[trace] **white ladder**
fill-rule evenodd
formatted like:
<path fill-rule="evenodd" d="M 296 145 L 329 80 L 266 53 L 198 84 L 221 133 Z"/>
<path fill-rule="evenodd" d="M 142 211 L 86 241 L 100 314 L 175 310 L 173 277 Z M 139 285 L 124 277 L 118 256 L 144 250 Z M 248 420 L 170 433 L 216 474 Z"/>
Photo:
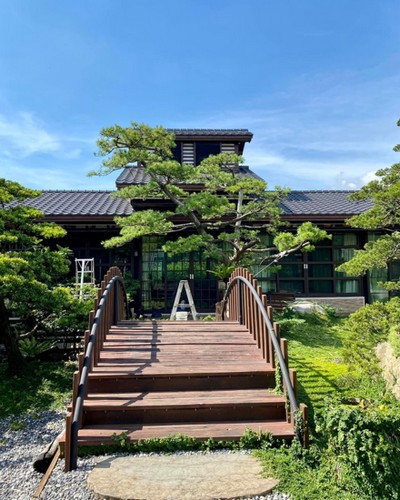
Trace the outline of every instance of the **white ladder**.
<path fill-rule="evenodd" d="M 76 288 L 76 293 L 81 301 L 83 297 L 84 288 L 84 284 L 94 287 L 95 283 L 94 264 L 94 258 L 89 259 L 75 259 Z"/>
<path fill-rule="evenodd" d="M 190 307 L 191 312 L 192 314 L 193 320 L 197 320 L 197 312 L 194 303 L 188 280 L 181 280 L 179 283 L 176 295 L 174 301 L 173 306 L 170 317 L 170 320 L 174 320 L 176 315 L 178 306 L 181 307 L 186 307 L 184 308 Z M 189 304 L 183 303 L 185 302 L 179 303 L 182 294 L 184 288 L 186 293 Z"/>

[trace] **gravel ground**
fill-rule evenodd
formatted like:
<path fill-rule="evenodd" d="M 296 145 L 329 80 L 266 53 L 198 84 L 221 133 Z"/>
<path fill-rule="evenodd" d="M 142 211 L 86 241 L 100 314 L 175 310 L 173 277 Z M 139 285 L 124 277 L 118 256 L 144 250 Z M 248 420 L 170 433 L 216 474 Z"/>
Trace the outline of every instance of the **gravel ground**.
<path fill-rule="evenodd" d="M 0 500 L 31 500 L 33 495 L 43 476 L 32 468 L 32 458 L 43 451 L 46 446 L 61 432 L 64 422 L 62 412 L 48 411 L 36 416 L 30 415 L 16 419 L 9 417 L 0 420 Z M 69 473 L 64 473 L 63 469 L 64 463 L 60 459 L 42 493 L 41 499 L 49 500 L 92 500 L 96 498 L 87 487 L 87 476 L 97 462 L 104 460 L 106 456 L 78 459 L 78 469 Z M 290 496 L 277 493 L 263 497 L 257 497 L 249 500 L 288 500 Z"/>

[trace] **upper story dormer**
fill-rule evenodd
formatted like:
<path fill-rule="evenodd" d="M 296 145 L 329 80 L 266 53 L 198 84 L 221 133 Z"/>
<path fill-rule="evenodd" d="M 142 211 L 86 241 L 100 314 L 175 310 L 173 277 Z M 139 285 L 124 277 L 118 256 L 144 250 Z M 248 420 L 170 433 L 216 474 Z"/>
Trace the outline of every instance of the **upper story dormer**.
<path fill-rule="evenodd" d="M 197 165 L 208 156 L 223 153 L 231 153 L 241 155 L 243 154 L 245 143 L 251 141 L 253 134 L 246 129 L 169 129 L 167 130 L 175 135 L 175 139 L 176 147 L 174 151 L 174 159 L 182 163 L 193 165 Z"/>
<path fill-rule="evenodd" d="M 175 135 L 175 140 L 176 146 L 173 151 L 174 157 L 178 162 L 196 166 L 203 160 L 211 155 L 216 155 L 222 153 L 230 153 L 242 155 L 244 150 L 245 144 L 252 140 L 253 135 L 248 129 L 166 129 L 171 133 Z M 130 166 L 125 168 L 116 181 L 116 185 L 118 189 L 133 184 L 143 184 L 148 182 L 148 178 L 143 169 L 139 166 Z M 256 176 L 246 167 L 241 167 L 241 174 Z"/>

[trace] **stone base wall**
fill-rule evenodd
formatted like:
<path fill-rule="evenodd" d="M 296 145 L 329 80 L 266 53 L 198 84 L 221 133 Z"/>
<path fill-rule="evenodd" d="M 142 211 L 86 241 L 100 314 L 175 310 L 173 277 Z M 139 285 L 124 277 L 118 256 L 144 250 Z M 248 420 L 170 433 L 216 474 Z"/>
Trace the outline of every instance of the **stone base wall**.
<path fill-rule="evenodd" d="M 338 315 L 342 315 L 344 316 L 352 313 L 356 311 L 361 307 L 365 305 L 365 298 L 361 296 L 356 297 L 308 297 L 310 298 L 305 297 L 301 299 L 296 299 L 296 302 L 302 302 L 306 301 L 311 302 L 315 302 L 321 305 L 328 305 L 335 308 L 338 311 Z"/>

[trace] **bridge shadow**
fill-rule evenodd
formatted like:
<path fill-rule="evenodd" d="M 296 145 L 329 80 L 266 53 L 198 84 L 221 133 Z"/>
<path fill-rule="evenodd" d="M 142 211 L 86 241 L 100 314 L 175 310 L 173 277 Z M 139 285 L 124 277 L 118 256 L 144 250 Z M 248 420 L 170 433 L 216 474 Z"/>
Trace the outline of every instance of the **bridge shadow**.
<path fill-rule="evenodd" d="M 336 382 L 336 376 L 330 372 L 318 368 L 300 357 L 292 356 L 289 359 L 292 368 L 296 369 L 298 377 L 298 400 L 308 406 L 309 412 L 309 425 L 311 433 L 315 433 L 316 416 L 323 411 L 325 404 L 325 399 L 339 391 L 339 388 Z"/>
<path fill-rule="evenodd" d="M 143 347 L 139 347 L 140 343 L 137 347 L 123 347 L 124 340 L 115 341 L 121 344 L 121 348 L 113 347 L 102 350 L 103 352 L 112 353 L 112 356 L 103 357 L 103 359 L 100 354 L 100 361 L 97 366 L 100 370 L 105 364 L 109 367 L 115 367 L 119 366 L 124 369 L 124 373 L 135 374 L 141 374 L 145 369 L 150 367 L 159 362 L 158 356 L 159 348 L 157 347 L 159 344 L 160 335 L 157 322 L 153 321 L 150 328 L 146 329 L 147 331 L 151 331 L 151 338 L 150 345 L 144 345 Z M 132 352 L 133 353 L 149 353 L 149 357 L 147 359 L 145 356 L 136 358 L 125 356 L 117 357 L 119 352 L 120 353 Z M 133 336 L 132 327 L 129 327 L 129 334 Z M 132 366 L 131 369 L 125 370 L 131 365 L 137 365 L 136 367 Z M 138 328 L 137 332 L 138 334 L 143 333 Z M 105 342 L 109 342 L 108 338 Z"/>

